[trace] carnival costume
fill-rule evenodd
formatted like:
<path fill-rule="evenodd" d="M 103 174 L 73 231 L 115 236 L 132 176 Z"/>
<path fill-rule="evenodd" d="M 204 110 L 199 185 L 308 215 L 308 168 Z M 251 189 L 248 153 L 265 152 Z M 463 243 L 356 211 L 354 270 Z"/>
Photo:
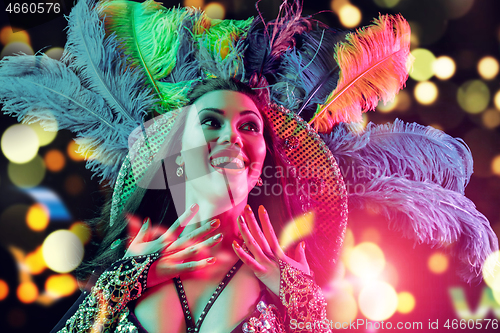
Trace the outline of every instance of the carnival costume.
<path fill-rule="evenodd" d="M 361 208 L 368 206 L 377 210 L 408 238 L 435 246 L 457 243 L 455 252 L 464 265 L 461 275 L 468 281 L 478 276 L 487 255 L 498 248 L 498 241 L 487 220 L 463 194 L 473 169 L 471 154 L 464 142 L 435 129 L 399 121 L 381 127 L 370 123 L 362 132 L 353 130 L 351 124 L 360 120 L 362 112 L 374 109 L 380 99 L 387 103 L 404 86 L 411 63 L 409 24 L 400 16 L 381 16 L 369 27 L 347 34 L 302 16 L 298 2 L 282 5 L 277 19 L 267 22 L 261 16 L 244 20 L 213 20 L 197 9 L 183 8 L 166 9 L 153 1 L 144 2 L 80 0 L 69 16 L 68 40 L 61 62 L 43 55 L 7 57 L 0 62 L 0 99 L 5 113 L 27 121 L 40 121 L 48 130 L 54 117 L 60 129 L 66 128 L 75 132 L 82 151 L 91 155 L 86 166 L 114 187 L 110 224 L 122 215 L 127 201 L 140 184 L 148 169 L 159 163 L 158 153 L 176 118 L 188 101 L 187 94 L 200 81 L 210 78 L 236 79 L 259 91 L 268 104 L 263 113 L 279 143 L 283 157 L 292 168 L 319 171 L 295 175 L 298 187 L 314 185 L 319 190 L 311 197 L 299 198 L 301 213 L 314 212 L 314 231 L 302 236 L 306 242 L 313 237 L 318 245 L 315 254 L 325 256 L 324 265 L 332 269 L 340 250 L 347 221 L 347 202 Z M 93 331 L 144 332 L 127 305 L 144 293 L 149 267 L 160 255 L 154 254 L 121 259 L 102 273 L 90 292 L 85 292 L 61 332 Z M 326 320 L 326 304 L 320 288 L 311 277 L 281 261 L 280 304 L 272 304 L 263 294 L 254 314 L 234 330 L 248 332 L 286 332 L 289 319 L 319 323 Z M 186 326 L 190 332 L 197 332 L 204 318 L 195 323 L 184 298 L 182 283 L 176 280 L 176 285 L 185 313 Z M 228 273 L 212 297 L 211 305 L 239 267 L 239 262 Z M 348 169 L 364 168 L 362 177 L 357 172 L 340 173 Z M 365 191 L 361 194 L 349 185 L 363 184 Z M 317 326 L 313 332 L 329 332 L 328 328 Z M 128 141 L 134 131 L 136 139 Z"/>

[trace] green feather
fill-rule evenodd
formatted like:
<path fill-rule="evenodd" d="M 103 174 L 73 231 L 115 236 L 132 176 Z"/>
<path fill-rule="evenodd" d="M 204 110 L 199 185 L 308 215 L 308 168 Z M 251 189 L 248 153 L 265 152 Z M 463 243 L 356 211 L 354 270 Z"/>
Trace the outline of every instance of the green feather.
<path fill-rule="evenodd" d="M 167 76 L 176 65 L 176 55 L 180 44 L 178 31 L 186 14 L 186 10 L 182 8 L 175 8 L 168 10 L 152 0 L 142 3 L 120 0 L 101 3 L 105 17 L 106 29 L 108 33 L 115 33 L 118 37 L 125 53 L 131 57 L 133 65 L 143 68 L 148 82 L 160 98 L 163 107 L 166 99 L 163 95 L 163 90 L 158 85 L 157 81 Z"/>
<path fill-rule="evenodd" d="M 163 108 L 156 111 L 161 114 L 163 114 L 165 110 L 174 110 L 182 107 L 186 105 L 189 101 L 187 95 L 191 89 L 193 84 L 199 80 L 190 80 L 176 83 L 160 82 L 156 82 L 164 99 L 162 104 Z"/>

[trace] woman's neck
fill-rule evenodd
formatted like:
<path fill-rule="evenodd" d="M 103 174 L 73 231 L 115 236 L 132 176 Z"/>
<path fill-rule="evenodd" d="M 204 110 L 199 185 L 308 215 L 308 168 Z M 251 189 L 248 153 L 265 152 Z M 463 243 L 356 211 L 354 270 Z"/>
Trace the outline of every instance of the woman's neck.
<path fill-rule="evenodd" d="M 211 256 L 216 257 L 217 260 L 232 262 L 238 259 L 237 258 L 232 248 L 232 243 L 235 240 L 241 243 L 239 230 L 237 220 L 237 218 L 242 212 L 247 203 L 247 200 L 243 200 L 238 204 L 231 207 L 225 210 L 221 209 L 221 205 L 214 204 L 208 200 L 204 199 L 196 198 L 196 201 L 187 199 L 186 202 L 186 207 L 190 207 L 195 201 L 199 206 L 199 210 L 194 219 L 186 227 L 183 232 L 184 235 L 207 223 L 214 219 L 219 219 L 220 225 L 210 236 L 212 237 L 222 232 L 223 240 L 215 246 L 200 254 L 199 258 L 193 258 L 193 260 L 199 260 Z"/>

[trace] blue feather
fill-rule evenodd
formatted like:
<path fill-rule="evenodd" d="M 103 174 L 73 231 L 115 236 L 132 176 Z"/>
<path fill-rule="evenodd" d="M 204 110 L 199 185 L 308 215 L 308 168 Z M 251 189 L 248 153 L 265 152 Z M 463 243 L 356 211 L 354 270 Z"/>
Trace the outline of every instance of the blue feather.
<path fill-rule="evenodd" d="M 3 110 L 5 114 L 17 117 L 19 121 L 23 120 L 28 123 L 39 121 L 46 130 L 57 130 L 53 126 L 54 117 L 60 129 L 68 129 L 78 133 L 80 142 L 85 139 L 87 143 L 86 149 L 92 151 L 92 158 L 86 165 L 105 179 L 114 179 L 119 170 L 121 158 L 126 156 L 128 145 L 127 136 L 120 133 L 134 130 L 134 124 L 122 123 L 121 128 L 113 122 L 113 112 L 106 104 L 102 97 L 82 87 L 79 78 L 61 62 L 52 59 L 44 55 L 34 56 L 23 55 L 4 58 L 0 63 L 0 78 L 3 83 L 0 87 L 0 100 L 4 105 Z M 109 152 L 99 145 L 104 142 L 111 142 L 113 150 Z M 100 167 L 96 163 L 103 163 L 107 165 L 104 169 Z"/>
<path fill-rule="evenodd" d="M 465 280 L 469 283 L 480 278 L 484 261 L 493 252 L 498 250 L 498 239 L 485 216 L 478 211 L 472 201 L 460 193 L 443 188 L 437 184 L 431 182 L 411 180 L 396 176 L 390 177 L 381 176 L 365 184 L 362 191 L 358 188 L 357 193 L 351 193 L 349 197 L 349 205 L 362 209 L 367 207 L 380 213 L 390 221 L 389 227 L 402 232 L 404 236 L 417 242 L 442 247 L 455 243 L 453 251 L 458 258 L 463 264 L 458 273 Z"/>
<path fill-rule="evenodd" d="M 282 63 L 278 77 L 279 83 L 273 87 L 271 98 L 276 101 L 283 100 L 282 96 L 290 95 L 292 90 L 293 98 L 292 103 L 288 102 L 287 108 L 300 114 L 305 109 L 309 107 L 315 107 L 310 113 L 314 113 L 316 104 L 320 104 L 324 103 L 329 94 L 334 90 L 337 84 L 339 73 L 338 67 L 334 57 L 334 48 L 336 44 L 344 39 L 345 33 L 320 25 L 316 25 L 314 30 L 304 33 L 297 37 L 297 46 L 284 53 L 282 57 Z"/>
<path fill-rule="evenodd" d="M 126 68 L 126 61 L 123 61 L 123 55 L 119 48 L 119 44 L 114 34 L 106 38 L 103 22 L 99 18 L 100 13 L 95 0 L 80 0 L 71 11 L 68 22 L 68 40 L 65 46 L 65 51 L 61 60 L 67 64 L 74 72 L 78 74 L 83 84 L 89 89 L 102 96 L 108 105 L 114 110 L 117 121 L 128 121 L 138 126 L 141 122 L 142 117 L 138 115 L 138 110 L 143 112 L 146 105 L 143 101 L 149 93 L 142 87 L 143 82 L 137 72 Z M 139 99 L 134 98 L 137 94 Z"/>
<path fill-rule="evenodd" d="M 121 165 L 128 151 L 128 136 L 138 126 L 142 126 L 142 120 L 147 111 L 151 109 L 155 101 L 149 89 L 145 89 L 143 74 L 127 67 L 127 58 L 120 53 L 117 42 L 114 35 L 105 38 L 105 31 L 96 11 L 91 10 L 95 5 L 95 1 L 82 0 L 74 7 L 70 16 L 70 29 L 63 59 L 68 65 L 41 55 L 7 57 L 0 62 L 0 77 L 4 83 L 0 89 L 0 99 L 5 103 L 4 112 L 29 122 L 40 121 L 45 128 L 50 130 L 51 119 L 55 118 L 60 129 L 68 129 L 76 133 L 81 152 L 87 155 L 87 168 L 111 184 L 115 182 Z"/>

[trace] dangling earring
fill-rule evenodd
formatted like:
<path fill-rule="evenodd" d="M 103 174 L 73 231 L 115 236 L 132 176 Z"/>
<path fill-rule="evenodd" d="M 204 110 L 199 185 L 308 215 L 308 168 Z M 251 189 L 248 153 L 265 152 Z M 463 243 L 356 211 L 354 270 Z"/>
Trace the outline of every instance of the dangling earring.
<path fill-rule="evenodd" d="M 256 185 L 260 187 L 263 186 L 263 181 L 261 177 L 259 177 L 257 181 Z"/>
<path fill-rule="evenodd" d="M 184 172 L 183 166 L 179 166 L 176 170 L 176 173 L 177 177 L 183 177 L 181 176 L 185 173 Z"/>

